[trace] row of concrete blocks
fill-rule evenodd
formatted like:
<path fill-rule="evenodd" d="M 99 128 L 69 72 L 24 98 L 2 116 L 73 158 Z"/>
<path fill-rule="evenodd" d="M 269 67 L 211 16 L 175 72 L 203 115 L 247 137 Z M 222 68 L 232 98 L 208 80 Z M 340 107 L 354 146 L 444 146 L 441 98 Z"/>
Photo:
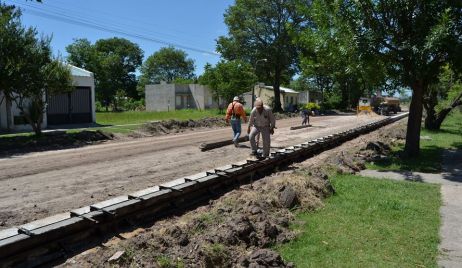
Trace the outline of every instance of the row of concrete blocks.
<path fill-rule="evenodd" d="M 403 118 L 406 114 L 364 125 L 357 128 L 327 136 L 272 152 L 269 158 L 262 160 L 249 160 L 169 182 L 165 184 L 145 189 L 126 196 L 121 196 L 92 205 L 23 225 L 17 228 L 8 229 L 0 232 L 0 267 L 30 267 L 53 263 L 55 261 L 61 261 L 84 249 L 95 245 L 124 228 L 132 228 L 146 222 L 151 223 L 164 216 L 207 201 L 212 197 L 263 176 L 278 166 L 289 164 L 299 159 L 303 159 L 366 133 Z"/>

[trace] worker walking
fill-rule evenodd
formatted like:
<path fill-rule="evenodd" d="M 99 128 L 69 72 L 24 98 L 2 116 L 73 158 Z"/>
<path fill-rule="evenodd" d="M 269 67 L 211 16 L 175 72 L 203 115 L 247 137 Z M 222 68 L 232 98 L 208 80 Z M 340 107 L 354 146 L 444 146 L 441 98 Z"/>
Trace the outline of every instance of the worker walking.
<path fill-rule="evenodd" d="M 244 109 L 243 105 L 239 102 L 240 100 L 238 96 L 234 97 L 233 102 L 229 104 L 227 109 L 226 116 L 226 122 L 228 125 L 231 121 L 231 125 L 233 132 L 233 138 L 232 140 L 236 148 L 237 147 L 239 146 L 239 138 L 241 134 L 241 118 L 246 122 L 247 122 L 247 118 Z"/>
<path fill-rule="evenodd" d="M 309 124 L 309 117 L 310 113 L 306 108 L 302 108 L 304 109 L 300 112 L 301 114 L 301 116 L 303 120 L 302 122 L 302 126 L 305 125 Z"/>
<path fill-rule="evenodd" d="M 250 116 L 248 129 L 247 132 L 249 136 L 252 152 L 251 154 L 258 157 L 257 151 L 258 147 L 256 140 L 256 136 L 261 133 L 262 138 L 263 142 L 263 152 L 261 157 L 265 158 L 269 156 L 270 150 L 271 139 L 270 135 L 274 134 L 275 124 L 275 118 L 270 108 L 263 105 L 263 101 L 258 97 L 255 102 L 255 106 L 251 112 Z"/>

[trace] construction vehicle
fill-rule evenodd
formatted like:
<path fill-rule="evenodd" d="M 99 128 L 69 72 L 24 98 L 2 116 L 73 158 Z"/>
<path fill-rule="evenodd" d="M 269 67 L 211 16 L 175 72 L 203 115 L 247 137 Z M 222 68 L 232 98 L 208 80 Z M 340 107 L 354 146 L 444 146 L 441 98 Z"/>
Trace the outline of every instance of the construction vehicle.
<path fill-rule="evenodd" d="M 388 97 L 373 97 L 372 100 L 372 105 L 373 109 L 377 114 L 384 115 L 390 115 L 391 113 L 395 114 L 399 112 L 401 112 L 400 101 L 398 98 Z"/>

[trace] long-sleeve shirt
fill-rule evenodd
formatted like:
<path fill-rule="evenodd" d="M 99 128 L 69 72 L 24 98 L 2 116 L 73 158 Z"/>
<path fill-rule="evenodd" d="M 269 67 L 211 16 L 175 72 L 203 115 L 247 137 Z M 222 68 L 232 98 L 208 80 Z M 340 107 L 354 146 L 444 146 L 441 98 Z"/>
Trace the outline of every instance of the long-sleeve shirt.
<path fill-rule="evenodd" d="M 249 125 L 250 126 L 275 128 L 277 126 L 275 125 L 276 121 L 275 118 L 270 108 L 266 106 L 265 105 L 261 113 L 257 111 L 256 107 L 255 109 L 254 107 L 250 114 Z"/>
<path fill-rule="evenodd" d="M 242 104 L 237 101 L 233 101 L 233 102 L 229 104 L 227 109 L 226 116 L 226 120 L 228 120 L 232 117 L 233 111 L 233 107 L 234 109 L 234 114 L 240 118 L 242 118 L 246 123 L 247 119 L 246 114 L 244 108 Z"/>

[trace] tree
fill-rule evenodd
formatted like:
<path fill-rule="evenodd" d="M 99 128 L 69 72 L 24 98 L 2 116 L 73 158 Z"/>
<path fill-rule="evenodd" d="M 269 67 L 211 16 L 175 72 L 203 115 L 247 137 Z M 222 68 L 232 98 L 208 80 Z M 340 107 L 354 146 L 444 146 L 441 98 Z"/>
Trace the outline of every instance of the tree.
<path fill-rule="evenodd" d="M 52 59 L 50 44 L 51 39 L 46 37 L 36 38 L 37 33 L 34 28 L 25 29 L 21 24 L 20 19 L 21 14 L 20 11 L 11 6 L 0 4 L 0 10 L 2 15 L 0 23 L 0 40 L 2 45 L 0 51 L 0 88 L 2 89 L 8 104 L 7 109 L 8 117 L 11 118 L 11 102 L 14 102 L 26 120 L 31 126 L 37 135 L 41 135 L 41 126 L 43 119 L 43 115 L 46 110 L 46 94 L 51 95 L 70 91 L 73 90 L 70 69 L 58 59 Z"/>
<path fill-rule="evenodd" d="M 435 130 L 439 130 L 443 121 L 452 110 L 458 106 L 462 105 L 462 82 L 453 71 L 447 66 L 445 66 L 440 74 L 438 82 L 430 86 L 424 96 L 423 103 L 426 113 L 425 121 L 424 125 L 426 129 Z"/>
<path fill-rule="evenodd" d="M 135 72 L 141 65 L 143 56 L 143 52 L 139 46 L 126 39 L 113 37 L 108 39 L 100 39 L 93 46 L 87 39 L 76 39 L 73 44 L 66 47 L 68 54 L 68 61 L 72 64 L 79 67 L 84 68 L 94 73 L 95 77 L 95 84 L 97 99 L 103 103 L 107 108 L 111 103 L 117 111 L 117 102 L 115 96 L 117 91 L 123 91 L 126 96 L 137 99 L 139 98 L 138 94 L 136 90 L 137 82 Z"/>
<path fill-rule="evenodd" d="M 429 85 L 435 81 L 441 67 L 448 63 L 460 65 L 461 32 L 461 1 L 439 0 L 373 0 L 358 1 L 352 0 L 343 0 L 341 4 L 341 10 L 340 14 L 351 26 L 354 31 L 354 37 L 365 53 L 371 53 L 386 64 L 388 68 L 388 74 L 392 76 L 404 86 L 411 88 L 413 93 L 410 108 L 406 138 L 405 154 L 410 157 L 418 156 L 419 152 L 423 97 Z"/>
<path fill-rule="evenodd" d="M 362 53 L 360 48 L 356 43 L 354 39 L 354 32 L 351 28 L 338 14 L 341 7 L 340 2 L 313 1 L 310 6 L 299 6 L 300 13 L 304 13 L 306 17 L 310 18 L 311 23 L 301 31 L 297 32 L 296 41 L 301 47 L 300 60 L 300 68 L 303 76 L 312 80 L 320 92 L 322 92 L 323 100 L 325 95 L 337 95 L 339 108 L 348 108 L 355 107 L 359 98 L 370 94 L 385 83 L 385 75 L 383 63 L 368 54 Z"/>
<path fill-rule="evenodd" d="M 232 100 L 234 96 L 240 95 L 245 92 L 249 91 L 256 81 L 256 77 L 254 73 L 251 65 L 240 60 L 228 61 L 221 60 L 214 68 L 208 63 L 204 68 L 204 74 L 199 79 L 199 83 L 208 86 L 213 90 L 216 99 L 223 100 L 227 102 Z"/>
<path fill-rule="evenodd" d="M 144 87 L 148 84 L 157 84 L 163 81 L 170 83 L 176 80 L 179 81 L 191 80 L 195 78 L 194 71 L 194 61 L 186 56 L 188 56 L 184 51 L 170 47 L 164 47 L 147 58 L 142 67 L 141 68 L 141 75 L 139 79 L 138 91 L 145 93 L 144 92 Z"/>
<path fill-rule="evenodd" d="M 230 60 L 239 59 L 254 65 L 257 75 L 261 81 L 270 81 L 274 88 L 275 106 L 272 108 L 276 111 L 282 111 L 280 99 L 280 85 L 284 83 L 288 83 L 297 69 L 298 50 L 292 39 L 291 31 L 297 31 L 305 22 L 304 18 L 297 13 L 297 5 L 305 1 L 297 0 L 236 0 L 235 4 L 227 9 L 224 15 L 229 31 L 229 37 L 221 36 L 217 42 L 217 49 L 225 59 Z M 260 62 L 261 65 L 257 66 L 257 60 L 266 58 L 266 63 Z"/>

